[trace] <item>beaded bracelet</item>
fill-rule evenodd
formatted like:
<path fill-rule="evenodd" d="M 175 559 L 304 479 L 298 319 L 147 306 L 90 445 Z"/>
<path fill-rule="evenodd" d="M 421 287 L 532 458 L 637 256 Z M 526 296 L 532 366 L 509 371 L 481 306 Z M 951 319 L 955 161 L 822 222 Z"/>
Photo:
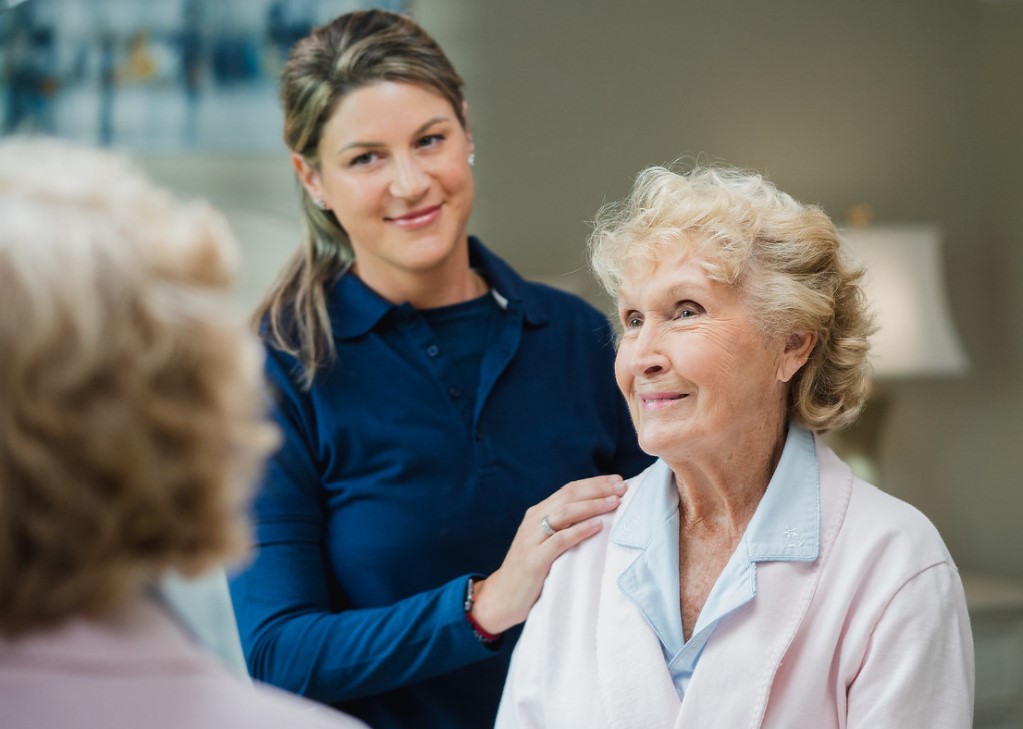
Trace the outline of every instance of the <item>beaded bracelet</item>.
<path fill-rule="evenodd" d="M 500 639 L 500 634 L 491 634 L 481 627 L 472 614 L 472 610 L 475 603 L 474 594 L 474 586 L 475 578 L 471 577 L 468 580 L 465 598 L 463 605 L 466 618 L 478 639 L 485 644 L 493 643 Z"/>

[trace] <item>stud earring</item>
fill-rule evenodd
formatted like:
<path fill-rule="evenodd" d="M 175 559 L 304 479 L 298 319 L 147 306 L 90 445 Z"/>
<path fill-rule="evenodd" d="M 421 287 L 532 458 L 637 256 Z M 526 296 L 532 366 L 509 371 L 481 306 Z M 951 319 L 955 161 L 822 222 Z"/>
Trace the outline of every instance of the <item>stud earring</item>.
<path fill-rule="evenodd" d="M 475 161 L 475 153 L 473 152 L 468 155 L 468 165 L 473 168 Z"/>
<path fill-rule="evenodd" d="M 313 198 L 314 203 L 319 210 L 324 211 L 328 210 L 328 206 L 323 200 L 319 199 Z"/>

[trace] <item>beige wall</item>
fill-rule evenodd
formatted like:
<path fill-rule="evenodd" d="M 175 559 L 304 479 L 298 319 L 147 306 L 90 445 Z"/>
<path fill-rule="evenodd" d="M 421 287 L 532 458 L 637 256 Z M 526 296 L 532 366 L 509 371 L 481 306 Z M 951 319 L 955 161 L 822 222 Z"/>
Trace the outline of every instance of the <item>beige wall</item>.
<path fill-rule="evenodd" d="M 763 170 L 795 197 L 821 204 L 838 219 L 854 204 L 870 203 L 880 221 L 935 222 L 945 230 L 948 283 L 957 325 L 974 365 L 966 379 L 892 385 L 893 408 L 881 449 L 884 487 L 914 503 L 935 520 L 962 568 L 1023 576 L 1023 319 L 1023 45 L 1023 5 L 972 0 L 800 0 L 631 0 L 516 0 L 414 0 L 416 16 L 443 44 L 465 77 L 477 150 L 477 203 L 471 229 L 525 273 L 548 277 L 565 275 L 597 296 L 585 273 L 584 242 L 588 221 L 602 202 L 623 196 L 640 167 L 688 155 Z M 153 173 L 182 189 L 194 189 L 226 207 L 250 253 L 245 298 L 251 302 L 292 245 L 294 192 L 284 154 L 260 159 L 145 159 Z"/>

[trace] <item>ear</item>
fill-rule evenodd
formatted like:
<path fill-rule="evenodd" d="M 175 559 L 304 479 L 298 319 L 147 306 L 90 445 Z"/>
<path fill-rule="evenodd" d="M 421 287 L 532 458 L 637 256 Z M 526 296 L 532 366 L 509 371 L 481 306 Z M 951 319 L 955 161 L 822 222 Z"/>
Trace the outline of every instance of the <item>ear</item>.
<path fill-rule="evenodd" d="M 299 180 L 310 196 L 315 200 L 324 200 L 324 192 L 321 185 L 319 173 L 305 157 L 296 153 L 291 153 L 291 162 L 296 171 Z"/>
<path fill-rule="evenodd" d="M 785 347 L 780 359 L 777 375 L 780 382 L 789 382 L 799 370 L 807 361 L 817 341 L 817 336 L 815 332 L 805 331 L 791 333 L 786 340 Z"/>

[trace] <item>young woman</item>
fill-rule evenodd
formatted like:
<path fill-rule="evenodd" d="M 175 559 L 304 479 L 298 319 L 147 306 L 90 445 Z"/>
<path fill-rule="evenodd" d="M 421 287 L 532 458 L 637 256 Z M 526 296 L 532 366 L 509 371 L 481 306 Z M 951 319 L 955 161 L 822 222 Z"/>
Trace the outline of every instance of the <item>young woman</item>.
<path fill-rule="evenodd" d="M 231 589 L 249 667 L 254 677 L 339 707 L 379 729 L 395 727 L 481 728 L 493 723 L 514 640 L 555 557 L 600 530 L 599 515 L 615 509 L 624 490 L 623 480 L 651 462 L 638 448 L 628 412 L 613 382 L 613 337 L 607 318 L 575 296 L 525 281 L 466 231 L 474 196 L 472 169 L 475 151 L 459 77 L 442 51 L 423 30 L 401 15 L 374 10 L 341 16 L 297 44 L 282 75 L 285 135 L 299 179 L 308 235 L 256 315 L 268 346 L 268 375 L 276 391 L 275 411 L 286 442 L 270 463 L 256 508 L 258 556 L 247 570 L 231 577 Z"/>

